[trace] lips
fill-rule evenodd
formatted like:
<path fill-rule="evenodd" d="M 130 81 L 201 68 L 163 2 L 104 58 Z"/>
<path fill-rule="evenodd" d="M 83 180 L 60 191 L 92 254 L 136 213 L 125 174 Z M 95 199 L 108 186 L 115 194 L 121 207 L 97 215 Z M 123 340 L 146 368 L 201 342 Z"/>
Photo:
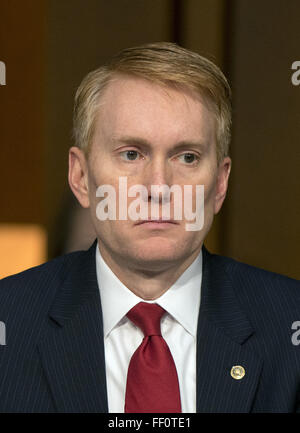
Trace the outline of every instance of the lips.
<path fill-rule="evenodd" d="M 177 224 L 179 223 L 173 220 L 168 220 L 156 219 L 152 219 L 150 220 L 145 220 L 139 221 L 135 224 L 138 225 L 149 223 L 164 224 Z"/>

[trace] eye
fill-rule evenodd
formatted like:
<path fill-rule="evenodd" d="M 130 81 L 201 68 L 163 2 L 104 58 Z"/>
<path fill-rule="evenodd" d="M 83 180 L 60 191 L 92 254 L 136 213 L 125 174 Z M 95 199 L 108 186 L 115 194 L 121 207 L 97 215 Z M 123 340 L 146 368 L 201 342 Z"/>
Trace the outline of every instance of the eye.
<path fill-rule="evenodd" d="M 199 161 L 200 157 L 193 153 L 185 153 L 181 155 L 180 154 L 178 158 L 185 164 L 187 165 L 191 165 L 194 164 Z"/>
<path fill-rule="evenodd" d="M 140 158 L 138 157 L 141 156 L 139 152 L 135 150 L 125 150 L 127 151 L 120 152 L 121 158 L 125 160 L 126 161 L 134 161 Z"/>

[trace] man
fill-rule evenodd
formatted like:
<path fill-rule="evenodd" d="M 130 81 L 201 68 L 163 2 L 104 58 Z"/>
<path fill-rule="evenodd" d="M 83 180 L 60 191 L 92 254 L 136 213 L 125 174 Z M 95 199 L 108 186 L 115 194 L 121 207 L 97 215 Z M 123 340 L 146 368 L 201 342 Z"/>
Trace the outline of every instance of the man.
<path fill-rule="evenodd" d="M 292 329 L 300 318 L 300 285 L 297 281 L 208 253 L 203 244 L 216 213 L 220 210 L 226 194 L 231 163 L 228 153 L 230 134 L 230 89 L 221 71 L 207 59 L 171 43 L 155 43 L 122 51 L 107 64 L 87 76 L 78 89 L 75 100 L 74 123 L 75 146 L 69 152 L 69 184 L 81 205 L 90 210 L 97 239 L 88 251 L 75 252 L 3 280 L 0 291 L 0 319 L 6 326 L 6 346 L 1 346 L 0 371 L 0 408 L 3 412 L 300 412 L 300 351 Z M 195 220 L 204 210 L 204 218 L 192 227 L 188 208 L 189 199 L 196 205 Z"/>

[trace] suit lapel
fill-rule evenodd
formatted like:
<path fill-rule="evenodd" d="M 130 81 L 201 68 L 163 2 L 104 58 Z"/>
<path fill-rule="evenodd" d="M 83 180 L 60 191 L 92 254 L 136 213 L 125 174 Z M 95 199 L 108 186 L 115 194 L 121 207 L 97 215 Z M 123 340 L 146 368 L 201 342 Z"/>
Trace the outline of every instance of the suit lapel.
<path fill-rule="evenodd" d="M 198 325 L 197 340 L 197 412 L 250 412 L 262 367 L 262 360 L 248 346 L 247 342 L 251 340 L 254 331 L 248 319 L 238 303 L 230 277 L 226 270 L 226 263 L 227 259 L 209 254 L 203 247 L 203 271 L 201 295 L 201 302 Z M 242 366 L 245 371 L 244 377 L 238 380 L 231 375 L 232 366 Z"/>
<path fill-rule="evenodd" d="M 99 290 L 97 282 L 95 260 L 96 241 L 93 246 L 86 252 L 81 253 L 73 265 L 72 270 L 60 289 L 51 308 L 45 333 L 38 347 L 45 372 L 58 412 L 108 412 L 106 382 L 102 314 Z"/>

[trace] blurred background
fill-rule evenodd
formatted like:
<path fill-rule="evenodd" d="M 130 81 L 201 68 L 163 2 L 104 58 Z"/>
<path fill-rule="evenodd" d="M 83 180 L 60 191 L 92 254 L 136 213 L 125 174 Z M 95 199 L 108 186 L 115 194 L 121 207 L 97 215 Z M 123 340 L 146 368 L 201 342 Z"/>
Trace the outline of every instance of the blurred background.
<path fill-rule="evenodd" d="M 228 77 L 233 90 L 234 115 L 231 154 L 233 165 L 228 194 L 224 207 L 217 217 L 206 243 L 207 249 L 266 269 L 300 279 L 299 249 L 300 239 L 300 87 L 292 84 L 292 63 L 300 59 L 300 0 L 16 0 L 0 0 L 0 60 L 6 64 L 6 86 L 0 86 L 0 211 L 0 277 L 18 272 L 69 251 L 88 248 L 95 238 L 87 212 L 79 208 L 72 196 L 67 183 L 68 148 L 73 144 L 71 136 L 73 99 L 77 87 L 84 76 L 122 48 L 155 41 L 172 41 L 206 56 L 217 63 Z"/>

